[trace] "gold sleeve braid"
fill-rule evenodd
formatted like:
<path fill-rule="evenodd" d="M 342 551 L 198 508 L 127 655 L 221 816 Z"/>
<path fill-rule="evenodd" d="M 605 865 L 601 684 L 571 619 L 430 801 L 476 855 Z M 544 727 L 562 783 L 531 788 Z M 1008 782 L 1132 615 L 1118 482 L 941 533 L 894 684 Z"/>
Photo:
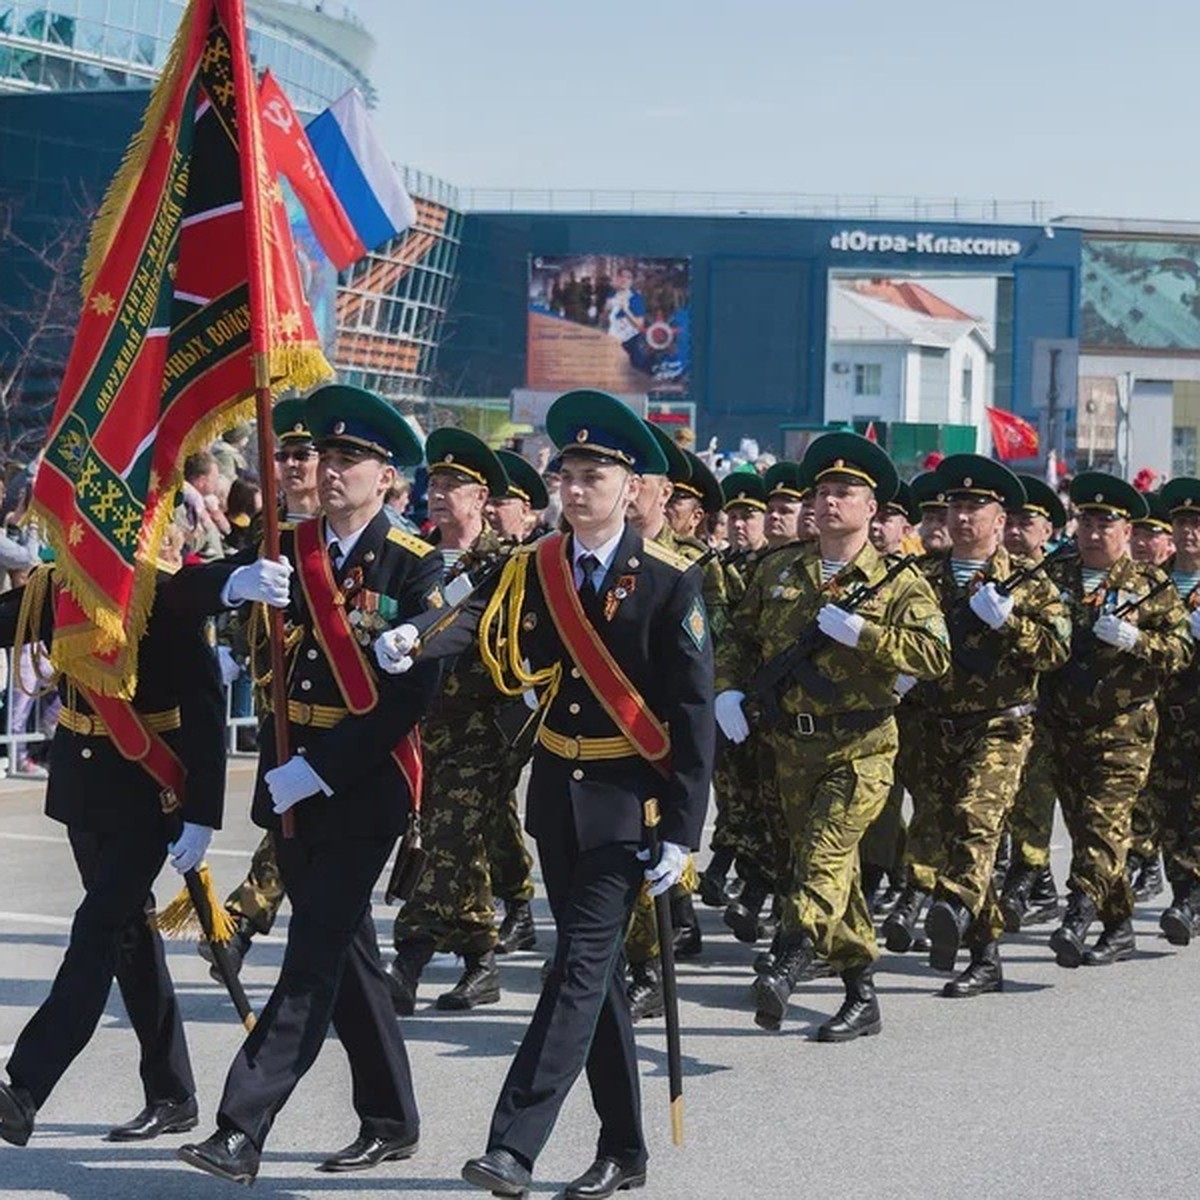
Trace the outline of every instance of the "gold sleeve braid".
<path fill-rule="evenodd" d="M 35 677 L 47 680 L 45 685 L 28 692 L 17 671 L 16 686 L 26 695 L 36 700 L 56 691 L 59 675 L 51 666 L 49 658 L 42 644 L 40 633 L 45 605 L 50 597 L 52 570 L 50 566 L 38 566 L 30 573 L 22 595 L 14 636 L 13 650 L 18 654 L 27 644 L 30 648 Z"/>

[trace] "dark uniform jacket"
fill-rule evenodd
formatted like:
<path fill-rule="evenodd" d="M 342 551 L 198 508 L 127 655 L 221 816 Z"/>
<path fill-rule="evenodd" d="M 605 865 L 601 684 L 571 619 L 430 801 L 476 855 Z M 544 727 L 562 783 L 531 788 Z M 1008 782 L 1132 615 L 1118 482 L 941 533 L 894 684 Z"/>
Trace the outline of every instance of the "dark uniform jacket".
<path fill-rule="evenodd" d="M 701 598 L 702 573 L 680 556 L 644 539 L 628 525 L 597 594 L 582 591 L 583 608 L 602 641 L 658 719 L 670 727 L 672 775 L 669 781 L 639 756 L 595 761 L 572 761 L 553 754 L 539 744 L 534 752 L 534 771 L 526 802 L 526 828 L 534 838 L 562 823 L 557 808 L 570 803 L 577 844 L 582 851 L 617 842 L 639 843 L 643 836 L 643 802 L 652 797 L 661 802 L 661 839 L 698 848 L 708 801 L 714 742 L 711 640 Z M 556 662 L 563 663 L 562 683 L 545 717 L 545 728 L 566 737 L 611 738 L 621 732 L 578 672 L 552 621 L 531 561 L 521 619 L 520 651 L 535 670 Z M 451 629 L 436 639 L 438 655 L 458 653 L 475 631 L 485 598 L 480 597 Z M 568 560 L 573 558 L 571 542 L 567 541 Z M 627 594 L 617 601 L 618 587 Z"/>
<path fill-rule="evenodd" d="M 138 649 L 138 680 L 132 707 L 146 714 L 181 709 L 181 728 L 161 734 L 188 771 L 182 809 L 172 814 L 163 813 L 160 784 L 141 767 L 123 757 L 107 737 L 75 733 L 60 724 L 51 746 L 46 804 L 47 816 L 81 830 L 106 834 L 160 822 L 165 841 L 178 835 L 180 819 L 217 829 L 222 823 L 225 787 L 225 699 L 216 658 L 206 636 L 205 619 L 187 594 L 185 570 L 172 575 L 159 573 L 150 621 Z M 12 646 L 24 588 L 0 596 L 0 644 Z M 81 713 L 91 712 L 85 698 L 65 679 L 58 684 L 62 701 Z M 49 596 L 43 610 L 40 636 L 48 646 L 53 642 L 54 595 Z"/>
<path fill-rule="evenodd" d="M 386 626 L 356 625 L 370 633 L 370 643 L 361 647 L 378 684 L 379 700 L 373 711 L 359 716 L 348 715 L 331 729 L 289 721 L 290 752 L 303 755 L 334 794 L 317 793 L 294 806 L 297 835 L 309 840 L 389 836 L 403 830 L 411 801 L 402 774 L 391 757 L 391 750 L 422 716 L 438 685 L 439 665 L 423 661 L 406 674 L 392 677 L 377 669 L 372 642 L 384 628 L 409 622 L 430 603 L 440 602 L 442 555 L 418 538 L 394 528 L 382 509 L 362 532 L 351 553 L 336 572 L 350 611 L 364 607 L 372 593 L 395 601 L 394 612 L 388 604 Z M 298 576 L 294 575 L 285 621 L 301 633 L 288 663 L 288 698 L 301 704 L 344 708 L 346 704 L 330 664 L 317 640 Z M 264 774 L 277 765 L 273 714 L 266 717 L 260 732 L 260 760 L 252 811 L 253 821 L 263 828 L 277 829 L 281 819 L 273 812 Z M 226 562 L 189 568 L 196 589 L 210 612 L 221 611 L 220 595 L 233 569 L 253 561 L 257 552 L 247 552 Z M 281 552 L 298 570 L 293 528 L 282 529 Z"/>

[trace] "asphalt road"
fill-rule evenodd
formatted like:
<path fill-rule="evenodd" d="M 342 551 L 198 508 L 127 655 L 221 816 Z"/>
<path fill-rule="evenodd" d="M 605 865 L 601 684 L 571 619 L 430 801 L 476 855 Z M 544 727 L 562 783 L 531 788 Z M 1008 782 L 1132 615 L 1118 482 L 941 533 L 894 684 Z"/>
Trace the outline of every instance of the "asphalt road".
<path fill-rule="evenodd" d="M 885 956 L 879 978 L 885 1026 L 882 1036 L 843 1046 L 816 1044 L 808 1035 L 838 1004 L 841 985 L 829 980 L 803 987 L 781 1034 L 766 1034 L 753 1025 L 747 986 L 752 953 L 725 933 L 715 910 L 703 910 L 706 954 L 682 973 L 687 1145 L 670 1146 L 662 1024 L 639 1031 L 646 1125 L 652 1153 L 647 1197 L 877 1197 L 899 1200 L 1196 1196 L 1200 1051 L 1196 994 L 1200 948 L 1177 952 L 1157 935 L 1158 902 L 1139 911 L 1139 955 L 1134 962 L 1100 970 L 1061 971 L 1047 949 L 1048 927 L 1015 937 L 1006 945 L 1007 992 L 966 1002 L 939 998 L 940 979 L 914 957 Z M 333 1039 L 283 1112 L 268 1145 L 256 1191 L 260 1196 L 369 1197 L 400 1193 L 434 1197 L 478 1196 L 458 1178 L 463 1159 L 483 1150 L 492 1103 L 537 995 L 539 966 L 553 939 L 544 903 L 538 901 L 539 950 L 503 961 L 503 1001 L 469 1015 L 438 1014 L 431 1001 L 458 976 L 454 960 L 437 958 L 427 971 L 417 1015 L 403 1022 L 423 1115 L 422 1148 L 414 1159 L 359 1176 L 322 1176 L 313 1167 L 356 1134 L 344 1057 Z M 114 989 L 101 1029 L 43 1109 L 31 1145 L 19 1150 L 0 1143 L 0 1197 L 144 1197 L 162 1200 L 235 1194 L 230 1186 L 187 1169 L 173 1157 L 181 1136 L 130 1149 L 102 1142 L 103 1131 L 141 1108 L 135 1042 Z M 0 1061 L 42 996 L 61 958 L 79 886 L 61 828 L 42 817 L 39 787 L 0 784 Z M 206 1133 L 241 1027 L 191 944 L 172 943 L 169 960 L 183 1003 Z M 585 1086 L 579 1084 L 538 1166 L 534 1195 L 551 1196 L 590 1162 L 596 1131 Z M 232 768 L 229 827 L 218 836 L 210 861 L 223 886 L 238 881 L 257 836 L 243 816 L 249 773 L 241 763 Z M 281 958 L 282 938 L 256 943 L 243 975 L 256 1008 L 264 1003 Z M 1066 848 L 1060 833 L 1055 852 L 1056 874 L 1065 875 Z M 381 939 L 388 943 L 390 912 L 377 909 Z M 165 875 L 160 894 L 174 895 L 175 878 Z"/>

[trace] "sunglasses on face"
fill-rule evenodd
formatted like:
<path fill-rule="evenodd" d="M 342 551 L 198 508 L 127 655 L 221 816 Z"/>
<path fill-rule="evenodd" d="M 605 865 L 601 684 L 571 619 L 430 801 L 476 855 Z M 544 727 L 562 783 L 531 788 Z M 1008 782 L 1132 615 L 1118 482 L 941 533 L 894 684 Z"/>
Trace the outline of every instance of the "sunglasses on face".
<path fill-rule="evenodd" d="M 316 452 L 310 448 L 302 449 L 284 449 L 276 450 L 274 454 L 274 461 L 281 464 L 291 461 L 302 463 L 308 462 L 314 457 Z"/>

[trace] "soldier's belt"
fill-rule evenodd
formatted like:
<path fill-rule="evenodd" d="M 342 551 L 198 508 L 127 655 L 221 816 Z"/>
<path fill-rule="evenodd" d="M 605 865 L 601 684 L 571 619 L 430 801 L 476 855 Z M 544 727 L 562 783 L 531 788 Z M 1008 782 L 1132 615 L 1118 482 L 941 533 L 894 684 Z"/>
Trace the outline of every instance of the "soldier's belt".
<path fill-rule="evenodd" d="M 1038 708 L 1034 702 L 1001 709 L 966 713 L 947 716 L 935 716 L 942 734 L 948 736 L 975 728 L 995 719 L 1019 719 L 1034 714 Z"/>
<path fill-rule="evenodd" d="M 801 736 L 812 736 L 819 733 L 866 732 L 881 724 L 894 714 L 894 707 L 886 707 L 881 709 L 859 710 L 830 714 L 799 713 L 794 716 L 795 732 Z"/>
<path fill-rule="evenodd" d="M 322 729 L 332 729 L 348 716 L 348 709 L 344 707 L 313 704 L 289 699 L 287 705 L 288 723 Z"/>
<path fill-rule="evenodd" d="M 621 735 L 610 737 L 594 738 L 567 736 L 554 732 L 543 725 L 538 731 L 538 741 L 545 749 L 559 758 L 584 761 L 612 760 L 639 756 L 628 738 Z"/>
<path fill-rule="evenodd" d="M 108 729 L 103 719 L 96 714 L 83 712 L 63 705 L 59 715 L 59 724 L 75 734 L 83 736 L 108 737 Z M 138 717 L 152 731 L 159 733 L 177 730 L 181 727 L 181 712 L 179 707 L 168 710 L 148 713 L 139 712 Z"/>

